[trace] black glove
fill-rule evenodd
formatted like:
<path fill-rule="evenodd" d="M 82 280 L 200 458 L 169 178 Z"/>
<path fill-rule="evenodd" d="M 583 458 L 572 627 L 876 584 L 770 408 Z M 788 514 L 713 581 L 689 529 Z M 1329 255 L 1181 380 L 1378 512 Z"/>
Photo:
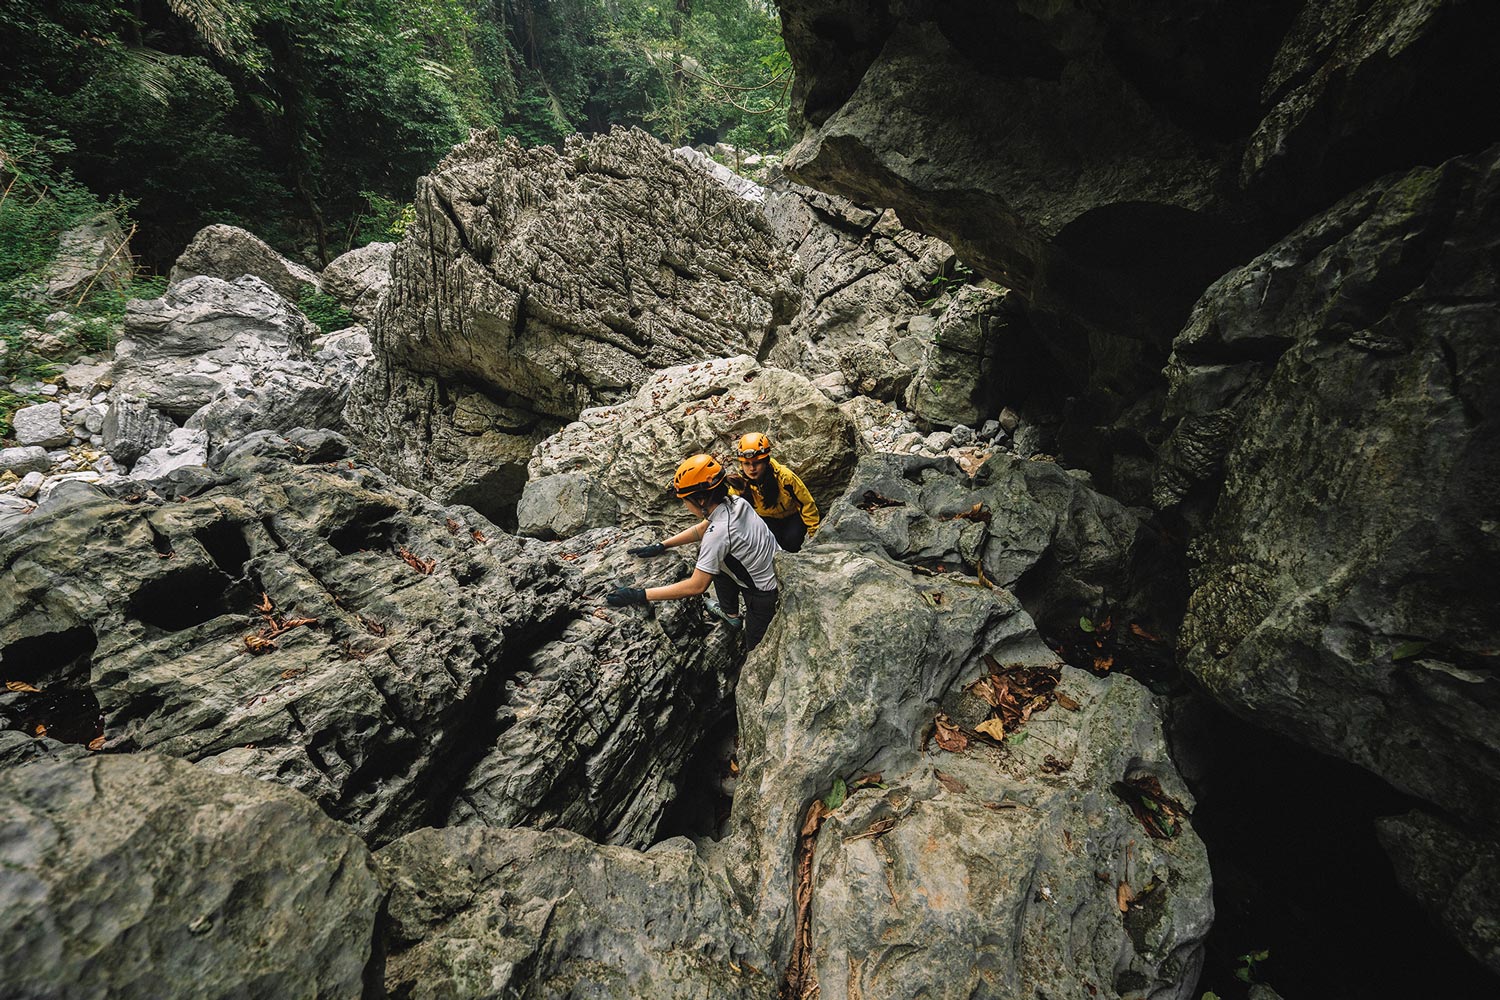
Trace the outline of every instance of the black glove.
<path fill-rule="evenodd" d="M 660 542 L 655 542 L 645 545 L 627 549 L 628 554 L 640 557 L 654 557 L 662 555 L 666 552 L 666 546 Z"/>
<path fill-rule="evenodd" d="M 617 586 L 606 598 L 607 603 L 613 606 L 620 607 L 632 605 L 648 605 L 645 589 L 639 588 Z"/>

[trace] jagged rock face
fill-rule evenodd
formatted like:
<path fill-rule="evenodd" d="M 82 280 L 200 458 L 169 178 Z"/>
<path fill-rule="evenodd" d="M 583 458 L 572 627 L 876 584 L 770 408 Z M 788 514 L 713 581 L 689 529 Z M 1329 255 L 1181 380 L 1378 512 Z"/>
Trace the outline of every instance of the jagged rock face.
<path fill-rule="evenodd" d="M 1046 631 L 1052 630 L 1104 605 L 1146 618 L 1151 606 L 1133 575 L 1132 556 L 1144 524 L 1141 515 L 1092 490 L 1083 479 L 1048 461 L 1030 461 L 1002 452 L 991 457 L 970 478 L 949 459 L 881 454 L 862 458 L 843 496 L 830 507 L 816 543 L 872 549 L 924 569 L 966 573 L 1015 592 Z"/>
<path fill-rule="evenodd" d="M 779 247 L 760 211 L 641 131 L 616 131 L 604 136 L 569 139 L 561 155 L 547 146 L 529 150 L 485 132 L 458 147 L 418 187 L 415 221 L 394 253 L 389 291 L 373 330 L 378 360 L 356 385 L 347 414 L 373 456 L 403 481 L 447 502 L 466 502 L 507 524 L 523 481 L 522 464 L 535 443 L 584 409 L 629 397 L 658 368 L 758 349 L 762 340 L 794 310 L 794 261 Z"/>
<path fill-rule="evenodd" d="M 1036 401 L 1053 409 L 1075 396 L 1063 441 L 1069 463 L 1090 468 L 1105 486 L 1138 503 L 1147 499 L 1138 459 L 1159 445 L 1160 368 L 1192 305 L 1210 282 L 1337 198 L 1383 173 L 1481 149 L 1500 135 L 1500 65 L 1488 55 L 1500 45 L 1500 7 L 1470 0 L 1283 0 L 1254 6 L 1220 0 L 1186 6 L 1154 0 L 1036 4 L 971 0 L 890 4 L 882 0 L 780 0 L 786 43 L 798 73 L 794 100 L 809 128 L 783 164 L 790 176 L 866 204 L 892 206 L 906 224 L 947 241 L 983 274 L 1019 291 L 1046 357 L 1040 381 L 1057 387 L 1057 397 Z"/>
<path fill-rule="evenodd" d="M 811 128 L 783 165 L 793 176 L 868 203 L 892 206 L 918 228 L 943 237 L 990 276 L 1030 293 L 1057 267 L 1098 274 L 1101 253 L 1124 254 L 1155 242 L 1150 228 L 1187 226 L 1187 212 L 1218 216 L 1244 203 L 1243 186 L 1284 219 L 1394 167 L 1475 147 L 1474 121 L 1495 121 L 1497 69 L 1480 57 L 1500 36 L 1500 17 L 1486 5 L 1456 0 L 1328 3 L 1288 0 L 1250 8 L 1224 0 L 1194 5 L 1191 13 L 1159 0 L 1096 5 L 1070 1 L 1042 6 L 977 0 L 892 6 L 880 0 L 780 0 L 785 37 L 798 72 L 795 101 Z M 1068 238 L 1063 232 L 1092 212 L 1113 206 L 1114 220 L 1100 217 Z M 1064 298 L 1084 290 L 1058 287 Z"/>
<path fill-rule="evenodd" d="M 133 262 L 127 246 L 128 238 L 113 215 L 105 212 L 63 233 L 59 239 L 58 251 L 42 285 L 36 291 L 39 296 L 52 301 L 71 305 L 94 292 L 112 291 L 124 286 L 133 275 Z"/>
<path fill-rule="evenodd" d="M 651 840 L 678 770 L 722 698 L 724 655 L 687 607 L 674 607 L 645 625 L 602 604 L 608 581 L 637 567 L 610 533 L 582 537 L 567 555 L 542 543 L 505 536 L 470 510 L 441 508 L 343 455 L 336 434 L 285 440 L 264 433 L 227 456 L 217 488 L 172 502 L 136 495 L 113 500 L 92 490 L 45 505 L 0 543 L 0 654 L 8 679 L 96 700 L 108 752 L 154 751 L 293 787 L 375 843 L 459 811 L 469 823 L 567 825 L 602 839 L 642 847 Z M 30 711 L 22 694 L 0 711 L 18 725 Z M 282 625 L 271 647 L 255 648 L 274 623 Z M 657 719 L 672 725 L 671 739 L 652 731 Z"/>
<path fill-rule="evenodd" d="M 0 769 L 0 827 L 4 832 L 0 883 L 0 968 L 7 996 L 106 996 L 143 999 L 180 996 L 361 996 L 382 892 L 368 851 L 358 838 L 325 817 L 300 794 L 237 776 L 215 775 L 188 763 L 150 754 L 38 760 Z"/>
<path fill-rule="evenodd" d="M 685 526 L 683 508 L 668 490 L 677 464 L 694 453 L 705 452 L 729 463 L 739 436 L 755 430 L 771 436 L 775 457 L 798 473 L 817 502 L 824 503 L 841 491 L 855 453 L 857 434 L 853 422 L 806 378 L 784 370 L 758 365 L 753 358 L 742 356 L 677 367 L 657 373 L 633 398 L 614 406 L 586 411 L 573 423 L 540 444 L 529 465 L 528 497 L 540 490 L 571 505 L 568 516 L 557 517 L 545 504 L 523 499 L 521 508 L 532 519 L 521 525 L 523 533 L 550 537 L 559 534 L 559 525 L 587 524 L 589 497 L 603 493 L 617 498 L 621 525 Z M 541 485 L 548 476 L 573 475 L 569 494 Z"/>
<path fill-rule="evenodd" d="M 878 385 L 861 386 L 869 354 L 892 360 L 891 345 L 909 339 L 916 354 L 923 344 L 908 328 L 911 318 L 924 312 L 924 303 L 939 297 L 935 284 L 952 261 L 952 249 L 942 242 L 902 228 L 893 213 L 869 210 L 841 198 L 783 180 L 765 192 L 765 212 L 782 243 L 793 251 L 803 273 L 800 304 L 790 328 L 782 333 L 766 359 L 773 364 L 812 375 L 842 370 L 856 390 L 874 394 Z M 880 396 L 894 399 L 904 384 L 886 385 Z"/>
<path fill-rule="evenodd" d="M 419 831 L 381 850 L 376 859 L 391 886 L 385 986 L 391 995 L 424 998 L 475 996 L 593 996 L 647 1000 L 760 1000 L 775 995 L 777 969 L 753 967 L 744 956 L 744 918 L 685 838 L 669 841 L 643 853 L 601 846 L 561 831 L 447 829 Z"/>
<path fill-rule="evenodd" d="M 1500 844 L 1475 836 L 1430 813 L 1414 812 L 1405 815 L 1379 818 L 1376 823 L 1380 841 L 1395 864 L 1397 877 L 1403 889 L 1419 901 L 1429 916 L 1493 973 L 1500 974 L 1500 923 L 1496 919 L 1493 887 L 1500 882 Z"/>
<path fill-rule="evenodd" d="M 985 708 L 960 686 L 980 676 L 985 652 L 1008 665 L 1050 666 L 1056 662 L 1012 597 L 950 577 L 916 578 L 905 567 L 848 551 L 810 551 L 777 559 L 783 603 L 765 641 L 747 661 L 738 691 L 741 776 L 728 837 L 697 847 L 675 839 L 641 855 L 531 831 L 421 831 L 384 848 L 377 860 L 392 883 L 386 986 L 393 994 L 446 995 L 509 987 L 525 997 L 553 990 L 621 998 L 766 997 L 776 993 L 798 937 L 810 934 L 812 979 L 801 979 L 802 996 L 815 980 L 828 996 L 968 998 L 1000 981 L 1015 995 L 1074 995 L 1087 990 L 1184 998 L 1192 988 L 1212 910 L 1205 849 L 1189 827 L 1171 840 L 1152 840 L 1110 787 L 1125 778 L 1150 775 L 1184 805 L 1190 802 L 1170 764 L 1150 696 L 1129 678 L 1099 679 L 1063 667 L 1060 682 L 1079 710 L 1047 709 L 1046 739 L 949 755 L 923 739 L 936 706 L 971 727 Z M 811 924 L 797 923 L 798 845 L 805 809 L 833 783 L 880 770 L 884 786 L 856 789 L 825 821 L 813 859 Z M 1151 900 L 1121 915 L 1121 881 Z M 1067 762 L 1060 771 L 1045 759 L 1054 752 Z"/>
<path fill-rule="evenodd" d="M 290 302 L 296 303 L 307 290 L 320 291 L 321 283 L 318 275 L 305 266 L 285 258 L 254 234 L 234 226 L 215 224 L 201 229 L 173 265 L 169 279 L 173 285 L 201 275 L 232 282 L 247 275 L 259 278 Z"/>
<path fill-rule="evenodd" d="M 1192 592 L 1183 628 L 1184 664 L 1220 700 L 1259 724 L 1372 770 L 1398 788 L 1436 805 L 1493 843 L 1500 830 L 1500 708 L 1494 650 L 1494 575 L 1500 560 L 1492 513 L 1500 476 L 1496 431 L 1500 378 L 1500 287 L 1493 264 L 1500 224 L 1500 147 L 1483 154 L 1385 179 L 1352 196 L 1210 289 L 1178 341 L 1169 371 L 1174 432 L 1156 491 L 1159 504 L 1177 503 L 1207 522 L 1193 548 Z"/>
<path fill-rule="evenodd" d="M 330 346 L 310 321 L 261 279 L 246 275 L 230 281 L 200 275 L 173 284 L 160 299 L 131 301 L 111 372 L 110 406 L 103 423 L 104 445 L 119 462 L 131 463 L 165 442 L 179 423 L 203 436 L 205 449 L 217 449 L 258 430 L 288 431 L 298 427 L 341 428 L 344 403 L 354 374 L 369 358 L 349 340 Z"/>
<path fill-rule="evenodd" d="M 1265 725 L 1372 769 L 1398 787 L 1460 814 L 1500 824 L 1500 702 L 1494 698 L 1491 579 L 1500 549 L 1486 525 L 1500 465 L 1492 428 L 1500 405 L 1500 339 L 1494 306 L 1500 287 L 1490 262 L 1500 231 L 1500 155 L 1500 149 L 1382 181 L 1348 199 L 1209 291 L 1179 341 L 1169 371 L 1176 428 L 1157 501 L 1170 502 L 1222 480 L 1211 518 L 1194 548 L 1193 591 L 1183 629 L 1185 663 L 1219 698 Z"/>

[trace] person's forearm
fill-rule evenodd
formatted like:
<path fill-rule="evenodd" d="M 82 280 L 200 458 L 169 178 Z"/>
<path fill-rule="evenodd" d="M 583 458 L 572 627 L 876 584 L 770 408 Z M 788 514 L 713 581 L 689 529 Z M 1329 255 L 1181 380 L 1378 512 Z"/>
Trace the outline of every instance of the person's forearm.
<path fill-rule="evenodd" d="M 648 601 L 665 601 L 681 599 L 700 595 L 708 590 L 706 586 L 700 586 L 693 577 L 685 579 L 669 585 L 647 589 L 645 593 Z"/>
<path fill-rule="evenodd" d="M 706 520 L 699 523 L 661 542 L 666 548 L 672 548 L 702 540 L 707 524 Z"/>

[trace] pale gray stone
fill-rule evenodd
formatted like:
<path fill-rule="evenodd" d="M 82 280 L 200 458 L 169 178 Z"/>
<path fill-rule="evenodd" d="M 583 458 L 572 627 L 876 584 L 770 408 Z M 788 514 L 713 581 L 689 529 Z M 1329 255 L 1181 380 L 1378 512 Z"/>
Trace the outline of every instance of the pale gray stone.
<path fill-rule="evenodd" d="M 336 297 L 360 323 L 368 323 L 374 319 L 380 301 L 391 283 L 390 267 L 396 244 L 376 242 L 350 251 L 336 258 L 325 267 L 320 276 L 323 292 Z"/>
<path fill-rule="evenodd" d="M 46 449 L 37 445 L 18 447 L 0 449 L 0 473 L 8 471 L 21 476 L 33 471 L 45 471 L 51 464 Z"/>
<path fill-rule="evenodd" d="M 21 447 L 37 446 L 46 448 L 69 444 L 72 439 L 72 432 L 64 425 L 61 405 L 55 402 L 28 405 L 19 409 L 12 416 L 13 436 Z"/>
<path fill-rule="evenodd" d="M 174 264 L 168 280 L 175 285 L 200 274 L 232 282 L 248 274 L 260 279 L 290 302 L 296 303 L 306 289 L 320 290 L 320 280 L 312 270 L 281 255 L 255 235 L 233 226 L 218 224 L 201 229 Z"/>

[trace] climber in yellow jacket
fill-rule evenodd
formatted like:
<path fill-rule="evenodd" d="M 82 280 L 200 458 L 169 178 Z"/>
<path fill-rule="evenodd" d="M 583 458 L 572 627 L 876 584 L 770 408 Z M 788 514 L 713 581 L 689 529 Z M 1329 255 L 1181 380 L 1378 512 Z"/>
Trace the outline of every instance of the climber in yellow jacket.
<path fill-rule="evenodd" d="M 729 481 L 734 493 L 746 497 L 773 533 L 782 549 L 789 552 L 799 552 L 805 538 L 811 538 L 820 524 L 820 515 L 815 502 L 803 482 L 795 473 L 771 457 L 772 443 L 764 433 L 753 432 L 743 435 L 739 440 L 736 451 L 742 475 Z"/>

